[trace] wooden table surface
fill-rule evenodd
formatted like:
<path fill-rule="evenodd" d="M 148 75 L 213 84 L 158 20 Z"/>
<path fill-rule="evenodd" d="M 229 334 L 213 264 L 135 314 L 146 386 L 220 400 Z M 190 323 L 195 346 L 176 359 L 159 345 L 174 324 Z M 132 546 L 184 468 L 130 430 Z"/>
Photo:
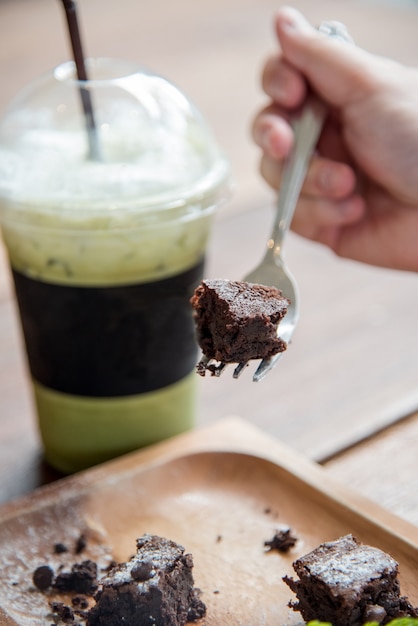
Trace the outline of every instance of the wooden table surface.
<path fill-rule="evenodd" d="M 335 258 L 326 249 L 291 235 L 287 245 L 287 258 L 299 283 L 302 306 L 300 323 L 291 348 L 268 379 L 254 385 L 246 371 L 237 382 L 228 373 L 219 379 L 199 379 L 200 397 L 197 426 L 203 426 L 228 415 L 238 415 L 312 459 L 325 464 L 331 474 L 418 526 L 418 331 L 418 275 L 378 269 Z M 216 0 L 206 3 L 184 0 L 170 3 L 160 0 L 145 4 L 130 0 L 79 0 L 79 6 L 88 55 L 130 58 L 164 75 L 181 87 L 203 112 L 231 161 L 235 184 L 233 196 L 216 218 L 208 255 L 207 276 L 240 278 L 259 261 L 272 223 L 275 197 L 258 175 L 258 152 L 250 137 L 251 118 L 264 101 L 258 78 L 264 58 L 274 47 L 271 19 L 278 4 L 272 0 Z M 0 246 L 0 503 L 28 492 L 59 477 L 43 464 L 21 336 L 5 252 Z M 68 57 L 68 44 L 58 0 L 0 0 L 0 113 L 18 88 Z M 314 23 L 326 18 L 343 20 L 359 45 L 412 65 L 418 58 L 418 6 L 411 3 L 320 0 L 314 2 L 295 0 L 294 5 L 302 9 Z"/>

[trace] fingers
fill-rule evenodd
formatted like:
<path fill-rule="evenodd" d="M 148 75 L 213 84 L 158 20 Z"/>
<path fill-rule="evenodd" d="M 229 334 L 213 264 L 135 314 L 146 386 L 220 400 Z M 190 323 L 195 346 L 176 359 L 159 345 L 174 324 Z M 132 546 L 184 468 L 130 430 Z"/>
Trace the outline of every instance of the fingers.
<path fill-rule="evenodd" d="M 365 214 L 365 206 L 363 198 L 356 193 L 346 198 L 338 200 L 332 200 L 309 196 L 301 196 L 300 200 L 291 225 L 293 231 L 306 238 L 326 244 L 334 249 L 337 241 L 334 239 L 339 231 L 345 227 L 359 223 Z"/>
<path fill-rule="evenodd" d="M 336 250 L 338 245 L 341 229 L 360 221 L 365 213 L 365 200 L 356 192 L 357 184 L 357 176 L 352 167 L 346 163 L 325 158 L 317 155 L 312 159 L 303 184 L 301 194 L 292 224 L 292 230 L 305 237 L 324 244 Z M 280 153 L 286 145 L 284 140 L 285 136 L 290 146 L 292 139 L 290 126 L 281 118 L 277 118 L 272 112 L 270 122 L 268 111 L 261 114 L 261 122 L 254 130 L 257 142 L 264 151 L 260 167 L 263 178 L 276 190 L 280 188 L 284 159 Z M 264 121 L 266 128 L 262 131 Z"/>
<path fill-rule="evenodd" d="M 355 193 L 357 182 L 355 173 L 349 165 L 345 163 L 332 161 L 318 156 L 312 159 L 302 189 L 302 193 L 318 199 L 343 199 L 347 198 Z M 277 190 L 280 186 L 283 166 L 283 161 L 279 163 L 274 156 L 268 156 L 266 153 L 261 160 L 261 174 L 271 187 Z"/>
<path fill-rule="evenodd" d="M 278 158 L 282 158 L 288 154 L 293 143 L 293 133 L 289 121 L 292 110 L 300 105 L 306 96 L 306 83 L 299 73 L 294 70 L 278 56 L 269 58 L 265 65 L 262 78 L 262 83 L 265 93 L 272 99 L 272 104 L 258 113 L 253 122 L 252 133 L 255 142 L 271 156 Z"/>
<path fill-rule="evenodd" d="M 276 105 L 271 105 L 260 112 L 253 121 L 252 130 L 252 135 L 256 144 L 260 146 L 265 153 L 271 157 L 278 159 L 283 159 L 289 152 L 293 144 L 293 132 L 287 118 L 287 114 L 280 111 Z"/>
<path fill-rule="evenodd" d="M 312 86 L 326 102 L 335 106 L 346 105 L 362 96 L 373 87 L 378 61 L 362 49 L 319 33 L 304 17 L 300 12 L 290 7 L 282 7 L 279 11 L 276 18 L 276 28 L 283 55 L 287 63 L 304 75 Z"/>
<path fill-rule="evenodd" d="M 325 244 L 333 248 L 336 246 L 338 233 L 340 229 L 360 221 L 365 213 L 365 199 L 356 192 L 356 176 L 351 167 L 344 163 L 333 162 L 316 156 L 312 161 L 305 180 L 292 223 L 292 230 L 305 237 Z M 261 172 L 266 181 L 275 189 L 279 188 L 282 174 L 283 164 L 271 157 L 264 156 L 261 163 Z"/>
<path fill-rule="evenodd" d="M 262 87 L 266 94 L 277 104 L 287 109 L 293 109 L 298 107 L 303 101 L 306 95 L 306 83 L 300 73 L 293 68 L 280 56 L 276 56 L 268 59 L 264 67 L 262 77 Z"/>

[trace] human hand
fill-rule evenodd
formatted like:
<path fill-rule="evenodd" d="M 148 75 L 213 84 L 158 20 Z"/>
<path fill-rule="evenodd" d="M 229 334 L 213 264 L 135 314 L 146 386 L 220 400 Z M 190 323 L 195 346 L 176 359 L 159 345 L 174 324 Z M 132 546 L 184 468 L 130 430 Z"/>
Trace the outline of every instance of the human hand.
<path fill-rule="evenodd" d="M 284 6 L 276 16 L 276 29 L 281 51 L 266 62 L 263 73 L 263 87 L 271 102 L 254 119 L 253 138 L 263 151 L 261 166 L 262 175 L 276 190 L 280 185 L 283 160 L 291 149 L 293 138 L 290 122 L 293 112 L 303 103 L 309 86 L 328 106 L 329 114 L 319 141 L 317 152 L 309 168 L 292 224 L 292 229 L 299 234 L 327 245 L 338 255 L 379 266 L 418 271 L 418 92 L 418 71 L 318 33 L 299 12 Z"/>

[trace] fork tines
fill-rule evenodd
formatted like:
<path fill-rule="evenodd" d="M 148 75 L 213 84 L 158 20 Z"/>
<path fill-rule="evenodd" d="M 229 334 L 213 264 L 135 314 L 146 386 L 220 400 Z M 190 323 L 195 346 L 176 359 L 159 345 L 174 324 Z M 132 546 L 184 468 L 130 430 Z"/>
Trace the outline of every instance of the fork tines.
<path fill-rule="evenodd" d="M 211 376 L 220 377 L 226 368 L 227 363 L 214 360 L 203 355 L 196 367 L 197 373 L 204 377 L 207 370 L 213 375 Z M 254 382 L 258 382 L 263 379 L 266 375 L 274 366 L 283 354 L 283 351 L 271 357 L 262 359 L 259 364 L 254 374 L 252 379 Z M 237 379 L 250 363 L 248 360 L 237 364 L 233 372 L 233 378 Z"/>
<path fill-rule="evenodd" d="M 236 379 L 237 379 L 245 368 L 249 365 L 249 361 L 244 362 L 240 363 L 235 367 L 233 374 L 233 378 Z"/>
<path fill-rule="evenodd" d="M 205 356 L 202 356 L 201 360 L 197 363 L 196 369 L 197 373 L 201 375 L 201 376 L 205 376 L 206 371 L 209 371 L 213 377 L 214 376 L 219 377 L 222 373 L 226 367 L 226 363 L 216 361 Z"/>
<path fill-rule="evenodd" d="M 222 374 L 226 367 L 227 363 L 217 361 L 209 358 L 203 355 L 196 367 L 197 373 L 203 376 L 205 375 L 206 371 L 210 372 L 212 376 L 218 377 Z M 235 368 L 233 374 L 233 378 L 237 379 L 245 368 L 249 365 L 249 361 L 248 361 L 237 364 Z"/>

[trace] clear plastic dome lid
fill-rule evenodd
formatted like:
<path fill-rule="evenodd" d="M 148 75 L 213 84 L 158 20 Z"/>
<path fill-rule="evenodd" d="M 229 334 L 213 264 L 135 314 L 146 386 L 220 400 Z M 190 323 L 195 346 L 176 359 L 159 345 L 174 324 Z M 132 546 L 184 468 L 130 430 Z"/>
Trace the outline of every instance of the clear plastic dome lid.
<path fill-rule="evenodd" d="M 196 202 L 203 208 L 217 203 L 225 191 L 229 176 L 229 165 L 200 113 L 178 88 L 162 77 L 146 71 L 124 61 L 99 59 L 87 61 L 90 81 L 81 83 L 75 79 L 74 62 L 67 62 L 31 84 L 18 95 L 6 111 L 0 123 L 0 196 L 14 204 L 35 206 L 44 211 L 73 211 L 78 207 L 92 212 L 106 208 L 112 211 L 138 209 L 143 211 L 185 206 Z M 89 156 L 88 124 L 82 105 L 83 90 L 87 90 L 92 105 L 98 154 L 94 159 Z"/>

